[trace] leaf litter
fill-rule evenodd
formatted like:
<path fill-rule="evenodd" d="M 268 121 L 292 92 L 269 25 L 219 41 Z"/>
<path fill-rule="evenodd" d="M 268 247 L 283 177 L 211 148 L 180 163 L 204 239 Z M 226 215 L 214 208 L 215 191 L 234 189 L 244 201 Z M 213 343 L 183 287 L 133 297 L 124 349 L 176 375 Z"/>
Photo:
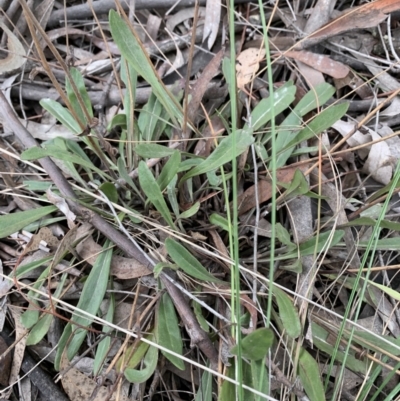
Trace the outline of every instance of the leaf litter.
<path fill-rule="evenodd" d="M 165 389 L 177 399 L 211 399 L 212 392 L 223 401 L 235 394 L 235 371 L 242 369 L 246 397 L 266 396 L 279 400 L 291 393 L 299 399 L 395 399 L 399 393 L 397 360 L 400 319 L 396 304 L 398 297 L 398 240 L 399 84 L 398 79 L 399 1 L 383 0 L 353 4 L 319 1 L 313 6 L 290 7 L 284 2 L 265 9 L 271 54 L 266 54 L 259 9 L 245 1 L 234 5 L 236 59 L 230 61 L 228 26 L 229 16 L 219 0 L 208 0 L 193 8 L 184 6 L 177 10 L 169 0 L 161 8 L 151 2 L 136 1 L 134 14 L 124 15 L 125 2 L 90 2 L 58 11 L 50 0 L 35 10 L 22 1 L 23 14 L 15 14 L 11 6 L 0 26 L 2 34 L 1 87 L 10 102 L 0 96 L 0 163 L 2 194 L 0 199 L 1 317 L 1 351 L 7 359 L 0 372 L 2 398 L 11 399 L 21 396 L 18 382 L 28 353 L 36 352 L 39 374 L 50 378 L 50 387 L 38 387 L 31 373 L 27 373 L 38 399 L 50 399 L 59 390 L 69 400 L 138 399 L 141 393 L 158 400 Z M 238 204 L 239 298 L 233 297 L 228 286 L 233 270 L 230 236 L 233 198 Z M 99 372 L 84 368 L 79 359 L 102 365 Z M 199 375 L 194 381 L 184 373 L 190 363 Z M 233 332 L 235 312 L 243 340 Z M 232 171 L 232 155 L 240 157 L 238 171 Z M 233 120 L 238 123 L 237 140 L 232 137 Z M 237 96 L 235 117 L 229 105 Z M 272 74 L 274 89 L 268 86 L 268 73 Z M 232 93 L 231 81 L 236 79 L 237 93 Z M 61 368 L 60 383 L 53 379 Z M 245 358 L 239 364 L 240 346 Z M 218 370 L 218 351 L 223 356 Z M 271 71 L 265 69 L 271 56 Z M 39 28 L 51 39 L 48 43 Z M 234 194 L 232 179 L 238 184 Z"/>

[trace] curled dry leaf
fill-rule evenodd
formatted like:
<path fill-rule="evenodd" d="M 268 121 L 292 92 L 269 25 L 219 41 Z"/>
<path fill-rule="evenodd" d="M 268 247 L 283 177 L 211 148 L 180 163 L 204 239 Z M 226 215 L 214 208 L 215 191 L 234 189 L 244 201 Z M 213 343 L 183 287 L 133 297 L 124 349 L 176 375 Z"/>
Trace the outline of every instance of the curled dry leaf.
<path fill-rule="evenodd" d="M 135 259 L 122 257 L 117 255 L 113 255 L 111 263 L 111 274 L 120 279 L 128 279 L 141 277 L 153 273 Z M 80 257 L 86 260 L 89 264 L 93 265 L 97 257 L 102 250 L 102 247 L 94 241 L 92 237 L 88 237 L 86 240 L 81 242 L 77 245 L 76 250 Z"/>
<path fill-rule="evenodd" d="M 4 74 L 8 74 L 20 68 L 25 64 L 26 60 L 26 53 L 24 48 L 22 44 L 18 39 L 8 28 L 1 20 L 0 23 L 0 28 L 4 31 L 7 36 L 8 53 L 5 59 L 0 60 L 0 75 Z"/>
<path fill-rule="evenodd" d="M 285 51 L 285 56 L 295 59 L 304 63 L 308 65 L 316 70 L 328 75 L 334 78 L 338 79 L 346 77 L 350 71 L 349 67 L 337 61 L 332 60 L 331 58 L 326 55 L 313 53 L 308 51 Z"/>
<path fill-rule="evenodd" d="M 76 219 L 76 215 L 70 210 L 68 205 L 65 199 L 51 191 L 50 187 L 46 192 L 47 197 L 49 201 L 53 204 L 66 216 L 68 224 L 68 227 L 71 229 L 75 226 L 74 221 Z"/>
<path fill-rule="evenodd" d="M 173 15 L 167 20 L 166 25 L 167 30 L 172 33 L 176 26 L 189 19 L 193 19 L 195 11 L 195 7 L 190 7 L 192 8 L 185 8 L 179 11 Z M 203 7 L 199 7 L 198 11 L 199 15 L 198 14 L 199 19 L 204 18 L 206 14 L 206 9 Z"/>
<path fill-rule="evenodd" d="M 352 147 L 354 147 L 367 144 L 371 139 L 370 135 L 365 135 L 358 130 L 353 133 L 353 135 L 348 138 L 346 142 Z M 348 122 L 340 120 L 332 124 L 332 128 L 339 132 L 345 138 L 349 133 L 353 131 L 356 125 L 355 123 Z M 366 158 L 369 152 L 369 148 L 365 147 L 357 150 L 358 154 L 362 159 Z"/>
<path fill-rule="evenodd" d="M 206 13 L 204 26 L 203 39 L 203 43 L 208 36 L 207 46 L 210 50 L 214 43 L 217 36 L 220 22 L 221 10 L 221 0 L 207 0 L 206 7 Z"/>
<path fill-rule="evenodd" d="M 259 69 L 261 60 L 265 57 L 265 50 L 257 48 L 249 48 L 240 53 L 236 60 L 237 84 L 238 88 L 244 90 L 245 85 L 247 85 L 253 78 Z"/>
<path fill-rule="evenodd" d="M 11 370 L 8 384 L 11 386 L 15 384 L 18 380 L 19 374 L 23 360 L 26 344 L 26 340 L 28 331 L 22 326 L 21 318 L 22 309 L 13 305 L 8 305 L 9 309 L 12 315 L 14 321 L 15 331 L 15 337 L 18 341 L 15 342 L 14 352 Z M 5 394 L 6 400 L 8 398 Z M 9 391 L 11 392 L 12 386 Z"/>
<path fill-rule="evenodd" d="M 363 170 L 367 173 L 371 174 L 372 178 L 381 183 L 387 185 L 390 181 L 392 176 L 394 159 L 388 144 L 384 140 L 379 142 L 375 143 L 371 146 L 371 149 L 367 159 L 364 165 Z M 376 133 L 372 132 L 371 134 L 374 141 L 381 139 L 381 137 Z"/>

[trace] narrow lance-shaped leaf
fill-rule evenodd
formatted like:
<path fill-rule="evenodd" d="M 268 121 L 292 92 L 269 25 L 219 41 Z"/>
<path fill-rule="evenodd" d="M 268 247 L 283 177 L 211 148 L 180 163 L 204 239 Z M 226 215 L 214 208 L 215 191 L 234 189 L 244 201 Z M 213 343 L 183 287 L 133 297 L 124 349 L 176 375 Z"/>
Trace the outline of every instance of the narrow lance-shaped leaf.
<path fill-rule="evenodd" d="M 11 213 L 6 215 L 0 216 L 0 238 L 3 238 L 18 231 L 22 229 L 28 225 L 57 210 L 56 206 L 47 206 L 16 213 Z"/>
<path fill-rule="evenodd" d="M 155 346 L 150 346 L 147 352 L 143 361 L 144 369 L 139 370 L 127 368 L 124 373 L 127 380 L 132 383 L 143 383 L 149 379 L 154 372 L 157 366 L 158 360 L 158 350 Z"/>
<path fill-rule="evenodd" d="M 234 152 L 232 152 L 233 142 L 233 137 L 230 135 L 222 140 L 216 149 L 206 159 L 183 176 L 180 182 L 182 182 L 190 178 L 216 169 L 231 161 L 232 157 L 236 157 L 243 153 L 254 141 L 252 133 L 246 130 L 239 130 L 237 133 L 237 140 Z"/>
<path fill-rule="evenodd" d="M 112 36 L 122 54 L 135 70 L 139 74 L 151 85 L 153 91 L 174 122 L 179 121 L 183 121 L 183 112 L 181 107 L 168 91 L 160 79 L 136 34 L 129 28 L 124 20 L 113 10 L 110 10 L 109 17 L 110 27 Z"/>
<path fill-rule="evenodd" d="M 84 285 L 76 310 L 71 319 L 73 323 L 74 335 L 68 347 L 67 357 L 70 361 L 75 356 L 86 336 L 86 330 L 80 327 L 87 327 L 91 324 L 99 309 L 107 288 L 113 251 L 110 241 L 106 241 L 103 248 L 103 252 L 98 256 L 94 264 Z M 85 311 L 88 314 L 79 314 L 79 310 Z"/>
<path fill-rule="evenodd" d="M 278 304 L 279 312 L 279 316 L 288 335 L 293 338 L 297 338 L 301 333 L 301 324 L 299 316 L 297 311 L 293 303 L 285 293 L 279 288 L 274 285 L 272 290 Z"/>
<path fill-rule="evenodd" d="M 146 163 L 141 161 L 138 168 L 139 180 L 141 187 L 148 199 L 161 214 L 171 228 L 176 229 L 169 209 L 166 203 L 162 193 L 158 184 Z"/>
<path fill-rule="evenodd" d="M 165 242 L 168 253 L 175 263 L 186 273 L 191 276 L 205 281 L 209 281 L 223 283 L 223 281 L 217 279 L 207 271 L 195 257 L 183 246 L 176 241 L 168 237 Z"/>
<path fill-rule="evenodd" d="M 318 365 L 314 358 L 305 350 L 303 348 L 300 352 L 299 365 L 299 374 L 301 382 L 304 388 L 306 393 L 311 401 L 325 401 L 325 393 L 320 374 Z"/>
<path fill-rule="evenodd" d="M 183 342 L 181 336 L 178 319 L 175 310 L 173 303 L 168 293 L 164 293 L 161 298 L 159 304 L 157 317 L 156 334 L 158 344 L 182 356 L 183 348 Z M 174 355 L 167 353 L 169 352 L 162 351 L 165 357 L 179 369 L 184 371 L 184 362 L 179 358 Z"/>

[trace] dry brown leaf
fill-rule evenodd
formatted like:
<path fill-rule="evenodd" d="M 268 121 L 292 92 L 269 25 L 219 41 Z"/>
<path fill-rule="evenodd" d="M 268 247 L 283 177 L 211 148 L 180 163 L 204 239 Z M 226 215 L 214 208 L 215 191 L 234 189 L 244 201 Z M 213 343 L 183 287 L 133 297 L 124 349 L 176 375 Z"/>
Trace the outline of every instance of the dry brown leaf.
<path fill-rule="evenodd" d="M 9 386 L 13 385 L 17 382 L 23 359 L 25 351 L 27 334 L 29 332 L 22 326 L 21 319 L 22 309 L 13 305 L 9 305 L 8 307 L 12 315 L 14 321 L 15 331 L 15 335 L 16 341 L 14 349 L 14 353 L 13 358 L 11 370 L 9 378 Z M 13 389 L 11 387 L 10 391 Z"/>
<path fill-rule="evenodd" d="M 342 63 L 333 60 L 326 55 L 313 53 L 308 51 L 285 51 L 285 56 L 298 60 L 318 71 L 319 71 L 332 77 L 338 79 L 346 77 L 349 73 L 351 69 Z"/>
<path fill-rule="evenodd" d="M 221 10 L 221 0 L 207 0 L 206 7 L 206 11 L 204 27 L 203 38 L 203 42 L 208 38 L 207 45 L 210 50 L 214 43 L 217 36 L 220 22 Z"/>
<path fill-rule="evenodd" d="M 239 54 L 236 60 L 237 85 L 240 90 L 245 90 L 245 86 L 253 79 L 258 70 L 260 66 L 260 62 L 265 56 L 265 50 L 257 48 L 248 48 Z"/>
<path fill-rule="evenodd" d="M 211 125 L 209 125 L 203 130 L 202 135 L 204 139 L 198 141 L 194 150 L 194 154 L 199 156 L 206 157 L 210 155 L 212 147 L 213 147 L 218 136 L 222 135 L 225 130 L 225 127 L 222 120 L 219 115 L 213 116 L 210 121 Z"/>
<path fill-rule="evenodd" d="M 387 16 L 387 14 L 400 9 L 400 0 L 379 0 L 365 4 L 359 7 L 351 9 L 343 15 L 330 22 L 300 43 L 303 48 L 311 46 L 326 39 L 354 29 L 362 29 L 374 27 L 384 20 Z"/>
<path fill-rule="evenodd" d="M 356 74 L 351 70 L 350 73 L 346 76 L 344 78 L 336 79 L 334 81 L 336 89 L 340 89 L 346 86 L 348 86 L 358 94 L 362 100 L 374 96 L 370 86 L 365 84 L 365 82 Z"/>
<path fill-rule="evenodd" d="M 50 187 L 46 192 L 46 195 L 49 201 L 53 204 L 65 215 L 67 219 L 68 227 L 71 229 L 76 226 L 74 222 L 76 218 L 76 216 L 69 208 L 69 206 L 64 198 L 51 191 Z"/>
<path fill-rule="evenodd" d="M 255 184 L 249 188 L 242 194 L 238 198 L 239 211 L 239 215 L 244 213 L 256 206 L 257 202 L 255 198 Z M 293 178 L 295 171 L 299 170 L 303 172 L 307 170 L 307 166 L 303 165 L 303 166 L 286 167 L 277 171 L 277 181 L 284 183 L 290 183 Z M 257 185 L 258 189 L 258 203 L 262 203 L 272 198 L 272 186 L 270 181 L 264 180 L 260 180 Z"/>
<path fill-rule="evenodd" d="M 318 85 L 325 82 L 325 78 L 321 72 L 298 60 L 295 60 L 296 63 L 299 71 L 301 75 L 302 75 L 309 86 L 314 88 Z"/>
<path fill-rule="evenodd" d="M 366 173 L 371 174 L 372 178 L 381 183 L 387 185 L 390 181 L 392 176 L 393 170 L 393 165 L 394 159 L 388 144 L 384 141 L 380 141 L 372 145 L 367 159 L 364 164 L 363 169 Z M 372 139 L 375 140 L 382 139 L 376 132 L 371 132 Z"/>
<path fill-rule="evenodd" d="M 0 339 L 0 385 L 4 386 L 4 387 L 8 386 L 10 373 L 12 356 L 11 351 L 7 352 L 8 348 L 8 347 L 5 341 L 1 336 Z"/>
<path fill-rule="evenodd" d="M 224 49 L 221 49 L 212 59 L 204 69 L 200 76 L 197 80 L 190 91 L 191 100 L 188 106 L 188 120 L 193 121 L 196 116 L 202 99 L 212 79 L 217 73 L 222 59 L 224 55 Z"/>
<path fill-rule="evenodd" d="M 111 263 L 111 274 L 120 279 L 128 279 L 141 277 L 153 273 L 148 268 L 139 263 L 136 259 L 122 257 L 117 255 L 113 255 Z M 76 250 L 80 257 L 90 264 L 94 264 L 98 256 L 102 251 L 102 247 L 94 241 L 92 237 L 88 237 L 86 240 L 81 242 L 77 245 Z"/>
<path fill-rule="evenodd" d="M 112 401 L 117 400 L 117 395 L 115 392 L 109 398 L 108 393 L 109 391 L 107 387 L 98 385 L 95 380 L 91 379 L 76 368 L 72 367 L 63 374 L 61 378 L 62 385 L 66 393 L 71 401 L 85 401 L 89 400 L 96 401 Z M 61 360 L 61 368 L 64 369 L 68 367 L 69 363 L 64 353 Z M 118 400 L 123 401 L 129 401 L 128 397 L 122 394 L 119 394 Z M 93 393 L 97 394 L 92 398 Z"/>
<path fill-rule="evenodd" d="M 0 60 L 0 75 L 4 74 L 8 74 L 20 68 L 25 64 L 26 60 L 26 53 L 24 48 L 22 44 L 19 40 L 8 28 L 0 19 L 0 27 L 7 35 L 7 41 L 8 53 L 6 58 Z"/>
<path fill-rule="evenodd" d="M 45 243 L 44 246 L 48 246 L 50 248 L 57 248 L 59 245 L 60 241 L 52 234 L 51 230 L 47 227 L 42 227 L 37 234 L 33 235 L 30 241 L 26 247 L 24 251 L 24 253 L 31 252 L 36 250 L 40 248 L 39 247 L 42 240 Z"/>

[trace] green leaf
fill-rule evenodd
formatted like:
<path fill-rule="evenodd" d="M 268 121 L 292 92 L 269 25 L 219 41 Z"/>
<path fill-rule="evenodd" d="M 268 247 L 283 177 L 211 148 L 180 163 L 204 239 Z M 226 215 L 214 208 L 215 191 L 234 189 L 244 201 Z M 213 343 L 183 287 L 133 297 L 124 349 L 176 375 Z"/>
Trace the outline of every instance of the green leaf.
<path fill-rule="evenodd" d="M 269 378 L 265 363 L 262 359 L 257 361 L 251 360 L 250 363 L 244 362 L 242 363 L 243 379 L 243 384 L 248 387 L 256 391 L 260 392 L 264 394 L 269 394 L 268 388 L 269 386 Z M 266 399 L 253 393 L 253 392 L 246 388 L 244 391 L 244 395 L 243 400 L 250 401 L 263 401 Z"/>
<path fill-rule="evenodd" d="M 126 367 L 130 369 L 135 369 L 140 363 L 144 357 L 149 348 L 149 344 L 142 341 L 141 340 L 138 346 L 133 345 L 129 346 L 125 354 L 120 357 L 116 365 L 118 370 L 121 370 L 126 362 L 127 357 L 130 357 Z M 152 333 L 150 336 L 145 336 L 145 338 L 151 340 L 153 337 Z"/>
<path fill-rule="evenodd" d="M 38 103 L 64 126 L 72 132 L 79 135 L 82 131 L 82 129 L 78 122 L 76 121 L 68 109 L 64 107 L 59 103 L 51 99 L 43 99 Z"/>
<path fill-rule="evenodd" d="M 86 330 L 80 327 L 87 327 L 91 324 L 97 313 L 104 298 L 107 288 L 113 251 L 110 241 L 106 241 L 103 247 L 103 251 L 96 259 L 87 279 L 84 284 L 80 298 L 77 305 L 77 309 L 74 313 L 71 319 L 73 323 L 74 335 L 68 346 L 68 350 L 67 354 L 69 361 L 75 356 L 86 336 Z M 80 309 L 91 315 L 90 317 L 79 313 Z"/>
<path fill-rule="evenodd" d="M 219 227 L 228 232 L 229 232 L 229 228 L 230 226 L 228 220 L 224 217 L 216 213 L 212 213 L 209 218 L 210 223 Z"/>
<path fill-rule="evenodd" d="M 167 90 L 154 67 L 135 32 L 129 28 L 124 20 L 112 9 L 109 14 L 109 21 L 112 36 L 121 53 L 135 70 L 139 74 L 151 85 L 153 93 L 155 94 L 162 105 L 175 123 L 178 121 L 183 121 L 183 111 L 181 107 Z"/>
<path fill-rule="evenodd" d="M 143 383 L 149 379 L 154 372 L 157 366 L 158 358 L 158 350 L 155 346 L 150 346 L 143 361 L 145 368 L 141 370 L 130 369 L 130 368 L 125 369 L 124 375 L 129 382 L 134 383 Z"/>
<path fill-rule="evenodd" d="M 84 104 L 88 114 L 92 119 L 93 115 L 93 112 L 90 98 L 86 90 L 85 84 L 82 76 L 79 70 L 73 67 L 69 70 L 73 81 L 78 90 L 80 97 Z M 66 91 L 72 107 L 82 123 L 86 125 L 90 124 L 90 121 L 87 121 L 87 119 L 78 100 L 77 94 L 74 91 L 71 83 L 67 77 L 66 82 Z"/>
<path fill-rule="evenodd" d="M 7 214 L 7 215 L 0 216 L 0 238 L 4 238 L 12 234 L 21 230 L 28 225 L 57 210 L 57 207 L 53 206 L 47 206 L 20 212 Z"/>
<path fill-rule="evenodd" d="M 400 249 L 400 241 L 396 238 L 385 238 L 378 240 L 374 245 L 375 250 L 396 251 Z M 358 248 L 364 249 L 368 247 L 368 241 L 359 241 L 357 244 Z"/>
<path fill-rule="evenodd" d="M 111 336 L 105 336 L 100 342 L 97 347 L 93 365 L 93 373 L 96 377 L 100 373 L 105 361 L 106 356 L 109 352 L 111 345 Z M 108 308 L 107 313 L 104 320 L 112 323 L 114 315 L 115 309 L 115 298 L 113 294 L 111 294 Z M 114 329 L 108 325 L 103 325 L 102 332 L 106 334 L 110 333 Z"/>
<path fill-rule="evenodd" d="M 360 217 L 362 218 L 355 219 L 345 224 L 341 225 L 341 227 L 366 226 L 370 226 L 375 227 L 378 223 L 378 221 L 372 218 L 368 217 Z M 379 223 L 379 227 L 396 231 L 400 231 L 400 223 L 395 222 L 387 220 L 381 220 Z"/>
<path fill-rule="evenodd" d="M 134 191 L 137 195 L 142 201 L 144 203 L 146 202 L 143 198 L 141 193 L 132 179 L 128 174 L 126 170 L 126 167 L 122 158 L 120 157 L 117 162 L 118 172 L 120 176 Z"/>
<path fill-rule="evenodd" d="M 223 281 L 217 279 L 207 271 L 193 255 L 183 246 L 173 239 L 167 237 L 165 244 L 168 253 L 172 259 L 184 272 L 193 277 L 201 280 L 214 282 L 223 283 Z"/>
<path fill-rule="evenodd" d="M 159 186 L 161 191 L 164 191 L 177 173 L 181 162 L 181 154 L 179 151 L 175 151 L 170 157 L 166 164 L 164 166 L 157 180 Z"/>
<path fill-rule="evenodd" d="M 47 307 L 46 310 L 35 325 L 31 330 L 26 340 L 26 345 L 34 345 L 41 341 L 48 331 L 53 320 L 54 316 L 53 316 L 51 307 Z M 61 296 L 62 292 L 64 289 L 64 285 L 68 274 L 64 273 L 62 276 L 60 281 L 57 286 L 57 289 L 54 294 L 54 298 L 57 299 Z"/>
<path fill-rule="evenodd" d="M 106 176 L 103 170 L 99 169 L 92 163 L 84 159 L 79 156 L 65 150 L 61 148 L 50 144 L 45 147 L 33 147 L 26 150 L 21 154 L 21 160 L 36 160 L 47 156 L 77 164 L 83 167 L 86 167 L 96 172 L 101 176 Z"/>
<path fill-rule="evenodd" d="M 263 99 L 259 102 L 251 113 L 251 128 L 255 131 L 257 131 L 274 117 L 282 112 L 288 108 L 295 98 L 296 88 L 291 81 L 274 91 L 273 96 L 274 97 L 273 102 L 274 107 L 272 111 L 271 106 L 271 100 L 269 97 Z"/>
<path fill-rule="evenodd" d="M 296 244 L 293 243 L 290 238 L 290 234 L 289 234 L 288 230 L 279 223 L 278 222 L 275 226 L 275 230 L 276 236 L 281 243 L 286 246 L 290 249 L 295 249 L 297 248 Z"/>
<path fill-rule="evenodd" d="M 183 348 L 183 342 L 181 336 L 178 319 L 175 310 L 173 303 L 170 297 L 167 293 L 164 293 L 161 298 L 159 303 L 156 328 L 156 336 L 158 344 L 182 356 Z M 165 357 L 179 369 L 181 370 L 185 370 L 184 362 L 179 358 L 164 351 L 161 351 Z"/>
<path fill-rule="evenodd" d="M 321 112 L 303 129 L 296 136 L 285 148 L 286 149 L 296 145 L 304 141 L 315 137 L 319 134 L 325 130 L 329 128 L 337 121 L 344 116 L 348 108 L 349 104 L 347 103 L 343 103 L 337 105 L 331 106 L 325 109 Z"/>
<path fill-rule="evenodd" d="M 300 244 L 298 250 L 291 251 L 281 256 L 276 256 L 276 260 L 284 260 L 288 259 L 297 258 L 300 252 L 300 256 L 313 255 L 315 251 L 316 253 L 320 252 L 325 249 L 328 244 L 330 248 L 338 244 L 342 238 L 344 234 L 344 230 L 336 230 L 333 234 L 330 232 L 326 232 L 322 233 L 318 236 L 313 237 L 310 239 Z"/>
<path fill-rule="evenodd" d="M 250 364 L 251 368 L 251 373 L 252 383 L 251 388 L 255 389 L 263 394 L 269 394 L 269 378 L 268 371 L 265 365 L 264 361 L 256 361 L 252 360 Z M 262 401 L 264 398 L 255 394 L 253 398 L 257 401 Z"/>
<path fill-rule="evenodd" d="M 231 350 L 232 355 L 238 355 L 239 347 L 241 345 L 241 351 L 242 357 L 254 361 L 258 361 L 262 359 L 267 355 L 268 351 L 274 343 L 274 335 L 272 330 L 268 328 L 260 328 L 255 330 L 242 339 L 241 344 L 236 344 Z"/>
<path fill-rule="evenodd" d="M 295 338 L 299 337 L 301 333 L 301 324 L 299 316 L 297 311 L 293 303 L 283 290 L 277 287 L 273 286 L 272 290 L 277 302 L 279 310 L 279 316 L 287 333 L 290 337 Z"/>
<path fill-rule="evenodd" d="M 153 143 L 139 143 L 135 148 L 135 152 L 140 156 L 144 158 L 162 158 L 170 156 L 171 156 L 178 151 L 175 149 L 169 148 L 165 146 Z"/>
<path fill-rule="evenodd" d="M 138 172 L 140 185 L 149 200 L 163 217 L 171 228 L 176 229 L 171 214 L 165 201 L 159 186 L 153 175 L 148 167 L 145 162 L 141 161 L 139 164 Z"/>
<path fill-rule="evenodd" d="M 100 184 L 99 190 L 101 190 L 111 202 L 116 203 L 118 202 L 118 192 L 114 184 L 110 182 L 106 182 L 101 185 Z"/>
<path fill-rule="evenodd" d="M 212 401 L 212 387 L 213 379 L 212 374 L 208 371 L 204 371 L 202 375 L 201 382 L 198 390 L 195 397 L 194 401 Z"/>
<path fill-rule="evenodd" d="M 57 350 L 55 358 L 54 366 L 57 371 L 61 370 L 60 369 L 61 360 L 64 350 L 72 335 L 72 324 L 68 323 L 65 327 L 58 344 Z"/>
<path fill-rule="evenodd" d="M 293 178 L 289 185 L 288 185 L 284 183 L 279 183 L 279 185 L 281 185 L 286 188 L 285 195 L 285 197 L 293 197 L 306 194 L 309 190 L 309 185 L 307 181 L 302 173 L 299 169 L 297 169 L 294 174 Z"/>
<path fill-rule="evenodd" d="M 366 375 L 369 368 L 369 363 L 367 357 L 364 361 L 355 358 L 355 356 L 350 353 L 346 353 L 346 354 L 342 351 L 333 348 L 335 347 L 329 343 L 327 339 L 328 339 L 329 333 L 324 329 L 315 323 L 313 321 L 312 328 L 313 342 L 317 348 L 329 355 L 333 357 L 334 356 L 335 360 L 341 364 L 345 361 L 346 367 L 356 373 L 359 373 L 363 375 Z"/>
<path fill-rule="evenodd" d="M 222 140 L 218 146 L 206 159 L 183 176 L 181 182 L 198 175 L 203 174 L 216 169 L 231 161 L 233 156 L 232 152 L 233 140 L 232 134 L 222 139 Z M 237 140 L 234 155 L 236 157 L 243 153 L 254 141 L 253 135 L 248 131 L 242 130 L 238 130 L 237 135 Z"/>
<path fill-rule="evenodd" d="M 155 141 L 159 139 L 159 134 L 165 127 L 168 121 L 168 116 L 165 111 L 157 97 L 152 93 L 148 101 L 145 105 L 140 112 L 138 119 L 138 125 L 144 141 Z M 149 157 L 155 157 L 154 155 Z"/>
<path fill-rule="evenodd" d="M 318 365 L 314 358 L 304 349 L 301 349 L 299 359 L 299 374 L 301 382 L 304 388 L 306 393 L 310 399 L 310 401 L 325 401 L 325 393 L 320 374 Z"/>
<path fill-rule="evenodd" d="M 125 130 L 127 129 L 127 116 L 124 114 L 118 114 L 114 116 L 109 123 L 106 128 L 108 132 L 112 130 L 113 128 L 118 127 Z"/>
<path fill-rule="evenodd" d="M 200 207 L 200 202 L 195 202 L 189 209 L 183 212 L 179 215 L 179 219 L 186 219 L 191 217 L 197 213 Z"/>

